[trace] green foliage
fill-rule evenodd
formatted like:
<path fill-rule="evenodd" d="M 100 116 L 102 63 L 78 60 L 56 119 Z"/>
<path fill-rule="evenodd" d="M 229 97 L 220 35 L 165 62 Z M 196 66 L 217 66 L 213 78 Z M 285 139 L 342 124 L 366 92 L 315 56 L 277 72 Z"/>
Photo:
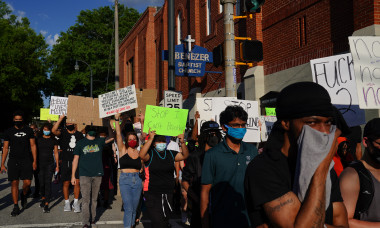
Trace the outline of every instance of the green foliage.
<path fill-rule="evenodd" d="M 16 109 L 24 110 L 30 116 L 39 112 L 39 108 L 43 106 L 41 91 L 44 91 L 47 79 L 47 74 L 48 68 L 46 62 L 48 53 L 47 49 L 48 47 L 42 35 L 37 35 L 34 30 L 30 28 L 28 18 L 23 18 L 19 22 L 16 16 L 10 14 L 11 12 L 5 3 L 0 0 L 0 92 L 0 104 L 2 111 L 0 114 L 0 118 L 4 120 L 4 117 L 10 121 L 11 112 Z M 0 129 L 5 126 L 0 125 Z"/>
<path fill-rule="evenodd" d="M 102 7 L 92 10 L 84 10 L 80 12 L 75 25 L 70 27 L 67 31 L 61 33 L 56 45 L 54 45 L 49 59 L 51 70 L 51 77 L 50 92 L 56 95 L 60 96 L 72 94 L 76 95 L 89 96 L 90 92 L 90 70 L 88 66 L 78 60 L 80 71 L 75 71 L 74 67 L 77 59 L 84 61 L 91 66 L 93 74 L 93 91 L 94 97 L 107 91 L 114 90 L 114 38 L 114 9 L 110 7 Z M 134 9 L 119 5 L 119 38 L 123 39 L 138 20 L 140 14 Z M 107 76 L 108 74 L 108 88 L 106 88 Z"/>

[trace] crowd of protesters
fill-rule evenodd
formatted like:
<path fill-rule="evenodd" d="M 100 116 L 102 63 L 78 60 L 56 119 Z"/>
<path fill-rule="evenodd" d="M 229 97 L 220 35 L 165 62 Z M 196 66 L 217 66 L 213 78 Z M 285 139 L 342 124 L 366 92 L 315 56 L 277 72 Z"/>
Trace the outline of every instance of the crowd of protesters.
<path fill-rule="evenodd" d="M 316 83 L 300 82 L 285 87 L 278 96 L 276 110 L 277 120 L 265 144 L 246 143 L 242 140 L 247 132 L 248 113 L 240 106 L 228 106 L 219 116 L 219 123 L 211 120 L 198 125 L 199 112 L 195 114 L 195 123 L 191 130 L 175 137 L 157 135 L 155 129 L 149 129 L 148 133 L 142 132 L 145 117 L 141 114 L 136 117 L 118 114 L 111 118 L 108 128 L 88 126 L 81 132 L 62 115 L 54 125 L 45 122 L 38 131 L 38 125 L 27 125 L 23 120 L 23 112 L 16 112 L 13 117 L 14 126 L 5 132 L 1 171 L 8 172 L 14 206 L 10 216 L 18 216 L 21 211 L 18 205 L 19 195 L 22 209 L 26 207 L 32 179 L 35 178 L 35 191 L 33 196 L 41 199 L 40 206 L 44 213 L 48 213 L 51 199 L 53 177 L 59 177 L 62 182 L 64 203 L 62 211 L 82 213 L 83 227 L 95 227 L 97 205 L 111 210 L 111 192 L 116 193 L 118 187 L 121 194 L 124 227 L 134 227 L 139 224 L 142 205 L 146 208 L 145 212 L 153 227 L 164 228 L 170 227 L 169 220 L 175 211 L 180 210 L 183 226 L 195 227 L 380 227 L 380 118 L 372 119 L 366 124 L 362 136 L 360 127 L 350 128 L 339 111 L 332 104 L 328 92 Z M 74 198 L 72 205 L 69 198 L 70 186 L 73 186 Z M 24 183 L 19 193 L 19 180 Z M 7 169 L 4 164 L 9 153 Z M 362 154 L 361 145 L 365 148 Z"/>

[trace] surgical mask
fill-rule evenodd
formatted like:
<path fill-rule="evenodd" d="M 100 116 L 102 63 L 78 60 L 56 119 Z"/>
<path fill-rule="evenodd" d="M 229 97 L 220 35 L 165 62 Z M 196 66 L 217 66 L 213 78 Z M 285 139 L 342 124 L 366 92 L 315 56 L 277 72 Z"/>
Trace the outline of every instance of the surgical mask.
<path fill-rule="evenodd" d="M 156 150 L 161 152 L 165 150 L 166 148 L 166 143 L 159 143 L 155 145 Z"/>
<path fill-rule="evenodd" d="M 238 139 L 242 140 L 244 137 L 246 133 L 247 129 L 245 128 L 233 128 L 226 125 L 224 125 L 227 129 L 227 135 L 228 135 L 236 139 Z"/>
<path fill-rule="evenodd" d="M 13 121 L 15 126 L 19 127 L 18 128 L 23 126 L 23 121 Z"/>
<path fill-rule="evenodd" d="M 90 136 L 95 137 L 96 135 L 96 131 L 89 131 L 87 134 Z"/>
<path fill-rule="evenodd" d="M 75 127 L 73 123 L 72 125 L 66 125 L 67 130 L 72 131 L 73 131 Z"/>
<path fill-rule="evenodd" d="M 43 134 L 46 136 L 50 135 L 50 133 L 52 132 L 48 131 L 43 130 Z"/>
<path fill-rule="evenodd" d="M 137 143 L 137 141 L 136 140 L 132 140 L 128 142 L 128 146 L 134 148 L 136 147 Z"/>
<path fill-rule="evenodd" d="M 210 136 L 207 141 L 207 144 L 211 147 L 212 147 L 216 146 L 219 142 L 219 138 L 215 135 L 211 136 Z"/>

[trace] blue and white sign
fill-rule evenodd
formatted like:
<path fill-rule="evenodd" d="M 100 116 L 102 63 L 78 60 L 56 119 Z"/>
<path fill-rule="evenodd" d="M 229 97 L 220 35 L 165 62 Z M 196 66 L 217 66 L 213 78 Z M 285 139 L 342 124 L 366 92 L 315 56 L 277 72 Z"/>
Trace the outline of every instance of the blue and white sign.
<path fill-rule="evenodd" d="M 206 63 L 213 62 L 213 56 L 212 52 L 210 52 L 205 48 L 195 45 L 193 47 L 191 51 L 188 51 L 184 44 L 180 44 L 175 46 L 175 76 L 182 76 L 199 77 L 204 76 Z M 163 59 L 166 60 L 168 59 L 168 51 L 163 51 Z"/>

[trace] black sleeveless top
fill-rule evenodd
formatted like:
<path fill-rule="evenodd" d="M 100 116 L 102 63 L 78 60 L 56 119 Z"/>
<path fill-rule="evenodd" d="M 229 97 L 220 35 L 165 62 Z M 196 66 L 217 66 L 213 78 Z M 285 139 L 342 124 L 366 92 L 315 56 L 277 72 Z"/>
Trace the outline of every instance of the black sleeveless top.
<path fill-rule="evenodd" d="M 132 159 L 127 152 L 126 154 L 119 158 L 120 169 L 135 169 L 140 170 L 142 166 L 140 157 L 136 158 L 137 159 Z"/>

